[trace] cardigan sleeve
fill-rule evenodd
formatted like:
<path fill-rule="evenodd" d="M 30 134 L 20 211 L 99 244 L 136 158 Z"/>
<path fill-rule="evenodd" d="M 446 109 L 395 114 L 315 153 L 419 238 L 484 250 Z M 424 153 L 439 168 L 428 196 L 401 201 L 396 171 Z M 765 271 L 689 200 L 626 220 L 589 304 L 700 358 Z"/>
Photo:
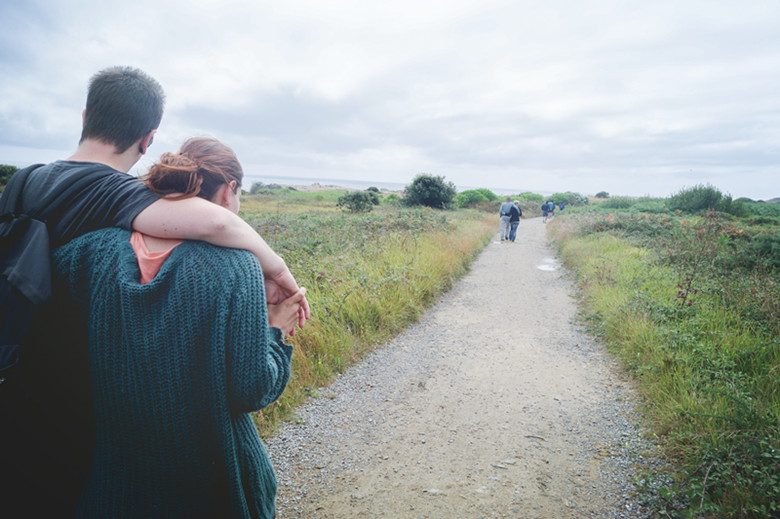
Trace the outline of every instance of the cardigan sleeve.
<path fill-rule="evenodd" d="M 285 343 L 282 331 L 274 327 L 269 327 L 262 274 L 259 264 L 255 258 L 248 253 L 241 253 L 243 263 L 234 270 L 237 276 L 235 286 L 231 298 L 230 324 L 226 336 L 226 357 L 230 407 L 236 413 L 256 411 L 268 405 L 281 396 L 290 377 L 290 369 L 293 347 Z"/>

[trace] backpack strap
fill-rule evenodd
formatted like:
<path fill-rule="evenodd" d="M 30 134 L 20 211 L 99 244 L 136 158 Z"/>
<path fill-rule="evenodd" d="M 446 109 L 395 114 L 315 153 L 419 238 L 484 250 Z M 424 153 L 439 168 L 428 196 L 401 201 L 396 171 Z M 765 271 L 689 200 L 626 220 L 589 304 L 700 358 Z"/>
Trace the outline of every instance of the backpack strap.
<path fill-rule="evenodd" d="M 28 177 L 32 171 L 44 165 L 42 164 L 35 164 L 16 172 L 11 178 L 7 184 L 0 198 L 0 215 L 21 213 L 22 193 Z"/>

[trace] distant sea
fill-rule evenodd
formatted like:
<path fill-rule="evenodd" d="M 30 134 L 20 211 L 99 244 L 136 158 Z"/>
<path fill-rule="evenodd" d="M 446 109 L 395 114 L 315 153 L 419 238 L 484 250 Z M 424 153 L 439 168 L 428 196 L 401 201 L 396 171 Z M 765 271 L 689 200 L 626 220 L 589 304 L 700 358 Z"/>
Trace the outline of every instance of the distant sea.
<path fill-rule="evenodd" d="M 364 190 L 370 187 L 375 187 L 392 191 L 402 191 L 411 181 L 406 183 L 375 181 L 370 181 L 339 179 L 306 178 L 302 177 L 273 177 L 269 176 L 259 177 L 251 176 L 247 175 L 244 184 L 247 190 L 253 183 L 258 182 L 265 184 L 277 184 L 287 186 L 309 186 L 313 184 L 318 184 L 324 187 L 329 186 L 342 187 L 346 189 L 351 189 Z M 529 189 L 488 187 L 494 194 L 501 195 L 517 194 L 528 191 Z M 471 189 L 476 189 L 484 186 L 455 186 L 459 192 Z M 533 191 L 543 195 L 553 194 L 551 192 Z"/>

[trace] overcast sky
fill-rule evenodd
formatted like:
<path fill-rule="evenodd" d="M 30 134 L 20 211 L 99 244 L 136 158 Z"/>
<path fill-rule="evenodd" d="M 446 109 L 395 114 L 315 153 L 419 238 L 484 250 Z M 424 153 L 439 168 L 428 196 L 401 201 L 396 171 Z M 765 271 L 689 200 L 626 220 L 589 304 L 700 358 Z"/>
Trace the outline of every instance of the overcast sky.
<path fill-rule="evenodd" d="M 167 94 L 166 114 L 144 165 L 194 135 L 213 135 L 234 148 L 248 176 L 359 180 L 408 183 L 419 173 L 439 174 L 457 185 L 543 192 L 572 191 L 593 194 L 669 196 L 683 188 L 708 183 L 733 196 L 766 199 L 780 196 L 780 3 L 776 0 L 577 0 L 503 1 L 499 0 L 385 1 L 137 0 L 118 3 L 101 0 L 4 0 L 0 5 L 0 162 L 19 166 L 67 157 L 76 149 L 89 76 L 108 65 L 138 66 L 161 82 Z"/>

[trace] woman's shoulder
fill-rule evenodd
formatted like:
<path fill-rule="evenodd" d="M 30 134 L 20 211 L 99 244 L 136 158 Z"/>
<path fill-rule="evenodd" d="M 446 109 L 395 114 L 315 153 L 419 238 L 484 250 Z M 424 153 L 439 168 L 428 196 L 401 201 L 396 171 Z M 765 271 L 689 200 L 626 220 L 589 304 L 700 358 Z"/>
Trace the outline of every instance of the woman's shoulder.
<path fill-rule="evenodd" d="M 212 270 L 214 275 L 226 275 L 237 270 L 242 272 L 251 271 L 261 272 L 259 261 L 253 254 L 245 250 L 217 246 L 203 241 L 185 241 L 175 248 L 171 255 L 171 261 L 185 263 L 192 267 Z"/>
<path fill-rule="evenodd" d="M 117 241 L 128 241 L 132 232 L 124 229 L 112 227 L 108 227 L 90 232 L 82 235 L 59 247 L 54 250 L 65 251 L 77 248 L 82 249 L 91 249 L 111 244 Z"/>

